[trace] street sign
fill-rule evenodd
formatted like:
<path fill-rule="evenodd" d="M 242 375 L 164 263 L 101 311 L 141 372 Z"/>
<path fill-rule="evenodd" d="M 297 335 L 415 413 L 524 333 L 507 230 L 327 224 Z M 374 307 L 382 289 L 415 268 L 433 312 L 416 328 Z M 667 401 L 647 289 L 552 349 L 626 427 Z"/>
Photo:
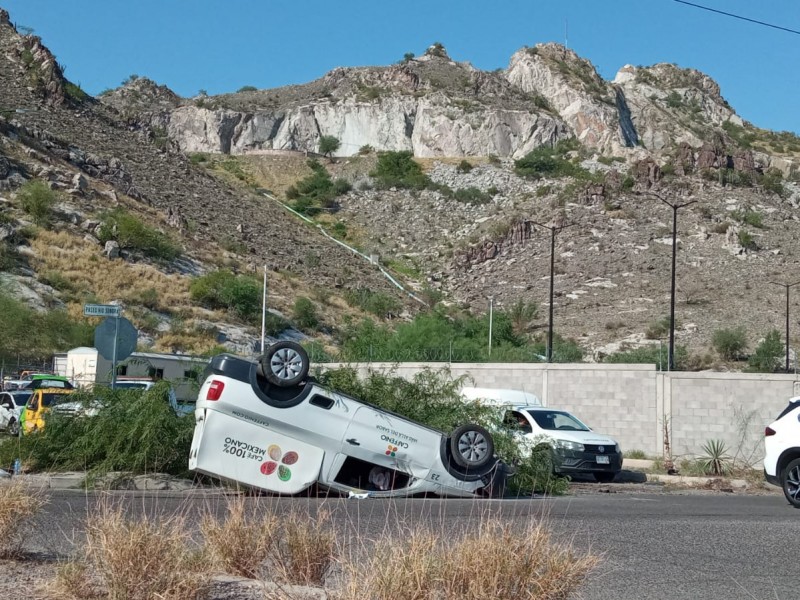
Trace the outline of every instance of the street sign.
<path fill-rule="evenodd" d="M 84 307 L 84 316 L 118 317 L 121 312 L 121 307 L 117 305 L 87 304 Z"/>
<path fill-rule="evenodd" d="M 123 360 L 135 351 L 138 338 L 138 331 L 128 319 L 122 318 L 107 317 L 100 325 L 95 328 L 94 346 L 102 357 L 108 360 L 115 361 Z M 115 336 L 116 338 L 116 357 L 115 354 Z"/>

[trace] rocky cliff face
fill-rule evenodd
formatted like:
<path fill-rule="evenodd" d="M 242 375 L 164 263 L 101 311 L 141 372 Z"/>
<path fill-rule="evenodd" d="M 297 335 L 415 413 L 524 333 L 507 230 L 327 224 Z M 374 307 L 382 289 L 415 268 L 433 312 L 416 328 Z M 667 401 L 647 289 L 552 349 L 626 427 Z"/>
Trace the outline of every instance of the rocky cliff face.
<path fill-rule="evenodd" d="M 555 43 L 521 49 L 513 55 L 506 71 L 489 73 L 452 61 L 442 47 L 398 66 L 336 69 L 319 80 L 300 86 L 178 101 L 170 91 L 142 90 L 143 82 L 133 82 L 102 98 L 126 114 L 137 112 L 145 124 L 166 128 L 170 140 L 182 151 L 241 154 L 270 150 L 316 151 L 323 134 L 340 139 L 339 156 L 353 156 L 365 145 L 380 150 L 408 150 L 420 157 L 496 156 L 519 158 L 536 147 L 570 137 L 603 154 L 641 159 L 647 151 L 661 154 L 683 143 L 699 149 L 712 131 L 727 122 L 742 126 L 742 122 L 722 97 L 718 85 L 702 73 L 665 64 L 648 67 L 623 66 L 612 83 L 602 79 L 589 61 Z"/>

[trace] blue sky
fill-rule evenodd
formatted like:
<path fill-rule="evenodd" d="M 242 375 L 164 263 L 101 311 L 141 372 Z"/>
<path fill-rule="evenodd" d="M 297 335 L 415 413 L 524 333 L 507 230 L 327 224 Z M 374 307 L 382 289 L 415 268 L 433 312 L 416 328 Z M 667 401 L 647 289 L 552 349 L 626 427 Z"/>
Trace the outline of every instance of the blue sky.
<path fill-rule="evenodd" d="M 212 94 L 235 91 L 245 85 L 268 88 L 310 81 L 338 66 L 389 65 L 409 51 L 421 55 L 432 42 L 442 42 L 452 58 L 486 70 L 506 67 L 512 54 L 521 47 L 549 41 L 565 42 L 565 27 L 570 47 L 593 63 L 607 80 L 624 64 L 647 65 L 665 61 L 702 70 L 721 85 L 723 95 L 742 117 L 760 127 L 800 132 L 798 59 L 800 55 L 800 36 L 700 10 L 671 0 L 537 0 L 497 2 L 423 0 L 322 2 L 315 0 L 0 0 L 0 6 L 10 12 L 13 23 L 32 28 L 67 68 L 66 76 L 92 94 L 117 86 L 131 74 L 146 76 L 184 96 L 194 96 L 201 88 Z M 800 11 L 796 0 L 694 0 L 699 4 L 800 31 Z"/>

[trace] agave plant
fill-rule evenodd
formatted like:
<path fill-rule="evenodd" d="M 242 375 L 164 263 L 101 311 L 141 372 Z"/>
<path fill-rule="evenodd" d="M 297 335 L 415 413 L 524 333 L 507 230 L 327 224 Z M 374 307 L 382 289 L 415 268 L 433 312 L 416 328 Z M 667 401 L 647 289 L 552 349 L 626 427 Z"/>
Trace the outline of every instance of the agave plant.
<path fill-rule="evenodd" d="M 700 460 L 704 470 L 707 474 L 719 476 L 729 473 L 731 467 L 730 464 L 731 457 L 727 454 L 728 450 L 723 440 L 713 439 L 706 442 L 702 447 L 704 455 Z"/>

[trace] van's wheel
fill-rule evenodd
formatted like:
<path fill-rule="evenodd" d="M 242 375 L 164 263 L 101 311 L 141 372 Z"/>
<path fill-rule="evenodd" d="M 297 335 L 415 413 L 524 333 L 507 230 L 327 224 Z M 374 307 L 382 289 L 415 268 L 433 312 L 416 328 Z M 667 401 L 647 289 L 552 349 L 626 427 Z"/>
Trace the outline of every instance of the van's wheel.
<path fill-rule="evenodd" d="M 304 381 L 308 375 L 310 365 L 307 352 L 300 344 L 290 341 L 282 341 L 274 344 L 268 348 L 266 353 L 260 359 L 260 365 L 262 373 L 268 382 L 279 387 L 292 387 Z"/>
<path fill-rule="evenodd" d="M 494 460 L 494 444 L 491 434 L 483 427 L 472 424 L 467 424 L 456 429 L 451 435 L 449 441 L 452 460 L 459 467 L 471 470 L 481 469 Z"/>
<path fill-rule="evenodd" d="M 16 419 L 12 418 L 9 422 L 7 430 L 11 436 L 19 436 L 20 430 L 19 422 Z"/>

